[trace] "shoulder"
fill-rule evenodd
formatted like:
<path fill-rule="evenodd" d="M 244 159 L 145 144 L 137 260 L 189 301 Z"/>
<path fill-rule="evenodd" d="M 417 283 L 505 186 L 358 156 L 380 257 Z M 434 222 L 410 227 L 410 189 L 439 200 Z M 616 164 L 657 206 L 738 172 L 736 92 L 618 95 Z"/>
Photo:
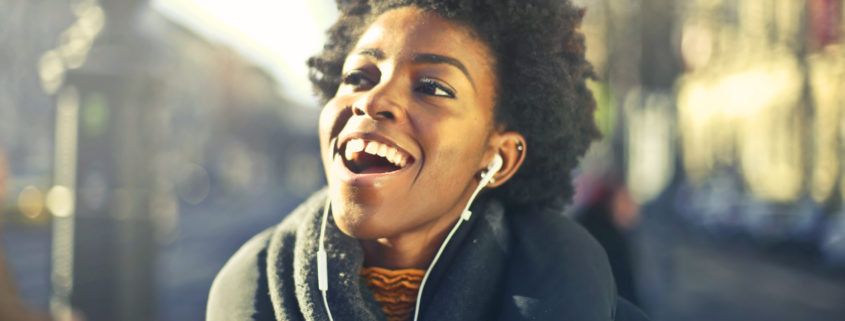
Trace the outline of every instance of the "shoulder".
<path fill-rule="evenodd" d="M 262 284 L 261 279 L 266 278 L 264 269 L 267 247 L 274 228 L 269 228 L 258 234 L 244 244 L 227 262 L 215 278 L 210 289 L 206 314 L 208 320 L 249 320 L 258 312 L 256 308 L 256 300 L 261 299 L 255 295 L 260 292 L 259 288 L 266 285 Z"/>
<path fill-rule="evenodd" d="M 206 314 L 208 320 L 243 320 L 262 319 L 264 315 L 268 313 L 272 316 L 272 305 L 270 301 L 267 277 L 267 269 L 268 251 L 271 258 L 279 254 L 271 251 L 292 251 L 292 244 L 290 240 L 294 238 L 301 223 L 313 212 L 319 209 L 326 196 L 326 189 L 322 189 L 314 194 L 290 213 L 278 224 L 265 230 L 251 238 L 229 259 L 215 278 L 210 289 Z"/>
<path fill-rule="evenodd" d="M 544 209 L 527 209 L 520 211 L 509 211 L 508 216 L 512 232 L 513 249 L 510 276 L 513 285 L 509 290 L 517 307 L 523 315 L 534 315 L 540 319 L 544 316 L 557 315 L 562 319 L 585 320 L 611 320 L 616 304 L 616 290 L 607 256 L 600 244 L 582 227 L 559 211 Z M 528 308 L 534 311 L 522 311 Z"/>
<path fill-rule="evenodd" d="M 548 209 L 537 209 L 511 215 L 510 219 L 522 248 L 538 258 L 540 264 L 548 264 L 552 266 L 568 265 L 602 269 L 607 268 L 604 272 L 611 273 L 609 267 L 607 256 L 603 248 L 585 229 L 562 212 Z M 572 264 L 576 261 L 580 264 Z"/>

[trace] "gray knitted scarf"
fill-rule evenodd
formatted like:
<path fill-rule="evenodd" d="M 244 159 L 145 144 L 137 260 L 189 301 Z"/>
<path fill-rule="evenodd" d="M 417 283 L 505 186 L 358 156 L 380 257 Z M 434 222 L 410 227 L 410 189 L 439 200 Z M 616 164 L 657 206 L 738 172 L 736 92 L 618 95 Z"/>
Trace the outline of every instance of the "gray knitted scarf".
<path fill-rule="evenodd" d="M 498 202 L 484 202 L 483 211 L 476 212 L 468 224 L 463 225 L 447 247 L 442 258 L 435 267 L 423 292 L 420 320 L 485 320 L 494 319 L 497 296 L 503 286 L 508 247 L 509 230 L 504 217 L 504 210 Z M 318 288 L 316 257 L 322 211 L 327 194 L 325 190 L 315 194 L 298 208 L 276 228 L 271 237 L 267 252 L 267 274 L 270 296 L 277 320 L 328 320 L 321 293 Z M 363 251 L 358 241 L 342 233 L 330 217 L 325 236 L 325 244 L 328 255 L 329 288 L 327 297 L 334 320 L 385 320 L 384 314 L 359 275 L 363 262 Z"/>

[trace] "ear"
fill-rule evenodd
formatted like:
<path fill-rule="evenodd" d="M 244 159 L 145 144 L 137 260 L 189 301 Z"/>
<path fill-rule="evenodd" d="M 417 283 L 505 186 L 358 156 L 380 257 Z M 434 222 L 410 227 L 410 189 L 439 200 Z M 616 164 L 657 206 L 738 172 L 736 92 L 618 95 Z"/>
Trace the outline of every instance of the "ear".
<path fill-rule="evenodd" d="M 524 160 L 527 150 L 527 145 L 523 136 L 517 132 L 510 131 L 496 134 L 491 138 L 491 142 L 496 152 L 500 154 L 503 160 L 502 168 L 493 176 L 493 180 L 487 186 L 491 188 L 500 186 L 506 182 L 517 172 Z M 488 158 L 491 162 L 493 158 L 492 152 Z"/>

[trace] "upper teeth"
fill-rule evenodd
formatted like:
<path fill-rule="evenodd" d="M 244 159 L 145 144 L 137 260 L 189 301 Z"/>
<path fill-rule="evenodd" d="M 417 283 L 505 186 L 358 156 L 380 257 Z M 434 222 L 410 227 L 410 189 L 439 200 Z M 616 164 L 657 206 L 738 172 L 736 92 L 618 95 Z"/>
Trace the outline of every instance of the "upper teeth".
<path fill-rule="evenodd" d="M 391 146 L 374 141 L 366 141 L 362 139 L 351 139 L 346 145 L 344 153 L 346 160 L 352 160 L 353 154 L 364 151 L 365 153 L 382 157 L 398 167 L 403 167 L 407 164 L 409 157 L 403 152 Z"/>

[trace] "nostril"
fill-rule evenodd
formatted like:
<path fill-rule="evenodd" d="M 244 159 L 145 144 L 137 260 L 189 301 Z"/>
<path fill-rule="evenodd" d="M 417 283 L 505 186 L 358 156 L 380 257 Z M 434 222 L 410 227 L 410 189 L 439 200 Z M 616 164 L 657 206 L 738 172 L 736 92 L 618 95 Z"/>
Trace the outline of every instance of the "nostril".
<path fill-rule="evenodd" d="M 352 114 L 356 116 L 368 116 L 374 119 L 380 119 L 393 120 L 397 119 L 396 114 L 388 108 L 383 108 L 379 106 L 374 105 L 370 106 L 361 107 L 353 105 L 351 109 Z"/>

